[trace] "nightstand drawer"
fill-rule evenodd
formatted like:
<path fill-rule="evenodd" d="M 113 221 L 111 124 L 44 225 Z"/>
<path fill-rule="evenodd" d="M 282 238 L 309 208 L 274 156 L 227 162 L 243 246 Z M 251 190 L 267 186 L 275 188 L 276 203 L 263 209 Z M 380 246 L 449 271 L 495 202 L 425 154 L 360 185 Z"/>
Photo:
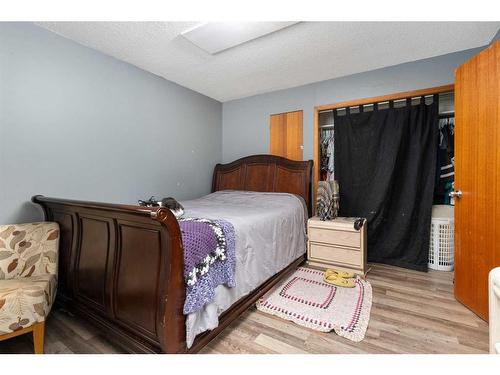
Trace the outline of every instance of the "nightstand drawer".
<path fill-rule="evenodd" d="M 362 253 L 357 249 L 349 249 L 332 246 L 328 246 L 321 244 L 310 242 L 309 245 L 309 257 L 311 260 L 315 260 L 332 263 L 340 263 L 348 265 L 354 265 L 358 267 L 362 262 Z"/>
<path fill-rule="evenodd" d="M 308 235 L 310 241 L 317 242 L 325 243 L 333 245 L 337 245 L 353 247 L 360 247 L 360 234 L 357 232 L 343 231 L 320 228 L 309 227 L 309 231 Z"/>

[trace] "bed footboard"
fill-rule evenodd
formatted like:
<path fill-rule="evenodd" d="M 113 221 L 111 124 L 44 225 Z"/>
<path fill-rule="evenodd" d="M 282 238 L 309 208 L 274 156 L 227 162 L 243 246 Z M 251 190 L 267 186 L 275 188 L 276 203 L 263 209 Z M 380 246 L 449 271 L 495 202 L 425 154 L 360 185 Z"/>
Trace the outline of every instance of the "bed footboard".
<path fill-rule="evenodd" d="M 185 294 L 183 275 L 183 255 L 180 229 L 177 221 L 169 209 L 156 207 L 152 208 L 57 199 L 36 195 L 31 200 L 43 207 L 46 220 L 58 222 L 61 230 L 58 289 L 57 300 L 61 306 L 89 320 L 102 329 L 104 335 L 111 336 L 129 352 L 152 352 L 181 353 L 186 351 L 186 336 L 183 309 Z"/>

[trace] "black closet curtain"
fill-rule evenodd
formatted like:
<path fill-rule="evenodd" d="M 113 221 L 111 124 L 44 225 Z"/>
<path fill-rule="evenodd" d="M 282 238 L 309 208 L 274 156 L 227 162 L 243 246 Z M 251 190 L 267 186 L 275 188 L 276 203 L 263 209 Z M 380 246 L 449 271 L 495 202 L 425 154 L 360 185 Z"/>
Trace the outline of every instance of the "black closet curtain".
<path fill-rule="evenodd" d="M 343 116 L 335 115 L 335 175 L 340 187 L 340 216 L 365 217 L 368 223 L 368 261 L 393 265 L 421 271 L 427 271 L 431 215 L 435 180 L 436 154 L 438 142 L 438 105 L 436 100 L 428 106 L 422 98 L 420 105 L 412 106 L 407 100 L 406 107 L 397 108 L 379 109 L 368 112 L 352 113 L 348 112 Z"/>

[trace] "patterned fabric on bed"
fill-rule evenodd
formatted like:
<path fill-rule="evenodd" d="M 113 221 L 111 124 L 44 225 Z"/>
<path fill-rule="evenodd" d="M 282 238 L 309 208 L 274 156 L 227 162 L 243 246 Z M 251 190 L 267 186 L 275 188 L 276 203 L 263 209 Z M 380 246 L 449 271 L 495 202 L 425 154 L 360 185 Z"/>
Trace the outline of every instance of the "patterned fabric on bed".
<path fill-rule="evenodd" d="M 307 219 L 307 212 L 304 208 L 303 199 L 292 194 L 227 190 L 212 193 L 197 199 L 181 202 L 185 209 L 185 217 L 201 217 L 217 220 L 222 219 L 231 223 L 234 228 L 236 238 L 235 247 L 235 286 L 230 288 L 222 285 L 216 288 L 214 301 L 208 304 L 204 308 L 186 316 L 186 343 L 189 349 L 193 343 L 196 336 L 205 331 L 214 329 L 219 323 L 219 316 L 241 298 L 249 294 L 278 272 L 305 253 L 306 249 L 306 242 L 305 223 Z"/>
<path fill-rule="evenodd" d="M 59 239 L 59 226 L 55 223 L 41 222 L 43 223 L 35 223 L 0 226 L 0 335 L 31 326 L 35 323 L 44 321 L 50 310 L 55 299 L 57 283 L 57 262 Z"/>
<path fill-rule="evenodd" d="M 198 311 L 206 304 L 212 302 L 215 296 L 215 288 L 219 285 L 224 284 L 233 288 L 235 284 L 234 276 L 235 270 L 235 236 L 233 227 L 228 221 L 190 218 L 179 220 L 184 250 L 184 271 L 186 283 L 186 298 L 184 306 L 184 314 L 189 314 Z"/>

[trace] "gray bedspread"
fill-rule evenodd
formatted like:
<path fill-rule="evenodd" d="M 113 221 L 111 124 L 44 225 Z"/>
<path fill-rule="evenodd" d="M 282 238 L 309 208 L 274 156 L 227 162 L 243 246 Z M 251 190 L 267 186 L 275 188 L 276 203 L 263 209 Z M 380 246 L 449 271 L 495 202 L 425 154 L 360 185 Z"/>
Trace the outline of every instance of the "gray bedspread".
<path fill-rule="evenodd" d="M 267 193 L 227 190 L 213 193 L 200 198 L 181 202 L 185 209 L 184 217 L 195 217 L 227 220 L 232 224 L 235 230 L 236 242 L 236 269 L 235 273 L 236 287 L 230 288 L 224 285 L 220 285 L 216 288 L 214 301 L 198 311 L 187 316 L 186 323 L 188 348 L 198 334 L 217 327 L 219 315 L 226 310 L 235 302 L 251 292 L 266 280 L 284 268 L 306 252 L 306 243 L 305 222 L 307 218 L 307 213 L 303 199 L 295 195 L 283 193 Z"/>

